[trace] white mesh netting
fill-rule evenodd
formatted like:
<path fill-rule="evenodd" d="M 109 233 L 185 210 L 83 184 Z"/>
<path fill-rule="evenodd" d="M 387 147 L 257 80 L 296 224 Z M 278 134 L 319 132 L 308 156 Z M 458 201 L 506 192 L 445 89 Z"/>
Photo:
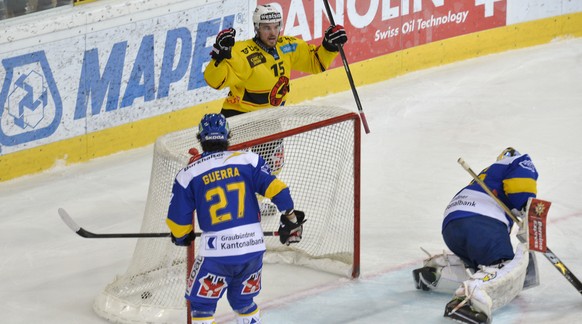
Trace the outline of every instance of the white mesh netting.
<path fill-rule="evenodd" d="M 232 134 L 231 149 L 248 149 L 248 142 L 253 141 L 251 150 L 262 155 L 277 173 L 279 178 L 289 186 L 297 209 L 305 212 L 307 221 L 304 226 L 303 238 L 300 243 L 287 246 L 281 245 L 277 237 L 266 237 L 267 249 L 264 261 L 297 264 L 350 277 L 358 275 L 359 269 L 358 209 L 359 167 L 359 120 L 356 114 L 343 108 L 297 106 L 267 109 L 228 118 Z M 95 312 L 110 321 L 118 323 L 186 323 L 187 315 L 184 294 L 186 285 L 187 253 L 185 248 L 173 246 L 170 239 L 143 238 L 138 240 L 130 265 L 125 274 L 119 276 L 103 290 L 94 303 Z M 165 222 L 174 177 L 180 169 L 186 166 L 190 156 L 189 149 L 194 147 L 201 151 L 196 135 L 197 127 L 162 136 L 156 141 L 149 190 L 141 232 L 168 232 Z M 263 230 L 277 231 L 280 213 L 266 199 L 261 202 Z"/>

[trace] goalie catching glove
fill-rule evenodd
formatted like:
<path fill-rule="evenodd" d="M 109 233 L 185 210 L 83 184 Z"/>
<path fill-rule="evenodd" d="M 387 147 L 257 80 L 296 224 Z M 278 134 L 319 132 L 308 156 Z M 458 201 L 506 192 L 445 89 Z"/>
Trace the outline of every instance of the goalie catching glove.
<path fill-rule="evenodd" d="M 188 246 L 194 241 L 196 237 L 193 231 L 192 231 L 188 233 L 188 234 L 181 237 L 177 238 L 172 234 L 171 235 L 171 242 L 178 246 Z"/>
<path fill-rule="evenodd" d="M 281 215 L 280 221 L 280 225 L 278 230 L 280 242 L 287 245 L 300 242 L 302 237 L 303 223 L 306 221 L 304 212 L 296 210 L 291 210 Z"/>
<path fill-rule="evenodd" d="M 229 28 L 224 30 L 223 30 L 217 35 L 216 40 L 213 46 L 212 51 L 210 54 L 213 59 L 215 59 L 215 67 L 224 59 L 228 59 L 232 58 L 231 51 L 235 43 L 236 30 L 233 28 Z"/>

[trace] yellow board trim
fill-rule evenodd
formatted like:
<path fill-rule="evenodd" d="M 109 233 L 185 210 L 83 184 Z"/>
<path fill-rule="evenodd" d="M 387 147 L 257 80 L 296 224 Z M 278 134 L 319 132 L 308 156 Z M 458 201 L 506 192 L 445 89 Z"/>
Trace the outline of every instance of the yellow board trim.
<path fill-rule="evenodd" d="M 74 0 L 73 3 L 73 5 L 77 6 L 78 5 L 86 4 L 87 3 L 94 2 L 97 0 Z"/>
<path fill-rule="evenodd" d="M 480 56 L 547 43 L 561 37 L 582 37 L 582 12 L 492 29 L 403 50 L 365 61 L 353 63 L 350 67 L 356 86 L 361 86 L 387 80 L 411 72 Z M 217 100 L 154 117 L 42 146 L 0 156 L 0 182 L 50 169 L 59 164 L 67 165 L 151 144 L 159 136 L 185 128 L 194 127 L 205 113 L 219 112 L 223 100 Z M 350 89 L 343 66 L 325 72 L 292 80 L 290 97 L 287 104 L 292 105 L 306 100 L 328 95 Z"/>
<path fill-rule="evenodd" d="M 356 86 L 366 85 L 383 81 L 412 72 L 481 56 L 548 43 L 556 39 L 570 37 L 582 37 L 582 12 L 498 28 L 456 37 L 403 50 L 375 58 L 371 60 L 349 64 Z M 291 97 L 288 101 L 289 104 L 295 104 L 315 97 L 329 95 L 337 92 L 350 90 L 344 68 L 341 66 L 325 73 L 311 76 L 291 81 Z"/>
<path fill-rule="evenodd" d="M 69 165 L 74 163 L 83 162 L 99 157 L 152 144 L 160 136 L 178 130 L 197 126 L 203 115 L 207 113 L 219 112 L 222 100 L 212 102 L 153 117 L 84 135 L 37 147 L 0 156 L 0 182 L 16 178 L 22 176 L 47 170 L 59 165 Z"/>

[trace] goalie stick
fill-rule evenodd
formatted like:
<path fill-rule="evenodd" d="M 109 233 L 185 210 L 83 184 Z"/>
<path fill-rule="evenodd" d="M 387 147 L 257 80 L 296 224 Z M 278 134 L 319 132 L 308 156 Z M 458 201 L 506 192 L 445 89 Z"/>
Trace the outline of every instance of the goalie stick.
<path fill-rule="evenodd" d="M 549 247 L 546 247 L 546 252 L 541 252 L 554 266 L 574 287 L 578 292 L 582 294 L 582 283 L 564 264 L 550 249 Z M 483 189 L 488 195 L 492 197 L 495 201 L 504 211 L 518 226 L 522 225 L 521 221 L 515 217 L 509 208 L 500 200 L 495 196 L 487 186 L 470 167 L 464 160 L 463 158 L 459 158 L 457 162 L 464 168 Z"/>
<path fill-rule="evenodd" d="M 86 238 L 164 238 L 172 236 L 170 232 L 154 233 L 111 233 L 107 234 L 101 233 L 94 233 L 86 230 L 78 225 L 70 216 L 67 211 L 62 208 L 58 208 L 58 212 L 61 218 L 67 226 L 80 236 Z M 279 233 L 276 231 L 271 231 L 267 232 L 263 232 L 264 236 L 279 236 Z M 201 233 L 196 231 L 195 236 L 200 237 Z"/>

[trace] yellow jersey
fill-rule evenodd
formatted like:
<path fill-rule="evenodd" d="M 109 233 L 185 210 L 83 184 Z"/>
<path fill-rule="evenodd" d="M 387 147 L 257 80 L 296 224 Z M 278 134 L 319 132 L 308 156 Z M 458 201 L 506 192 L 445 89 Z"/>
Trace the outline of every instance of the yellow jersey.
<path fill-rule="evenodd" d="M 215 89 L 231 88 L 223 105 L 223 109 L 239 111 L 244 113 L 271 107 L 284 105 L 289 89 L 289 83 L 292 70 L 313 74 L 326 71 L 339 52 L 330 52 L 322 46 L 315 46 L 295 37 L 285 36 L 279 36 L 276 47 L 272 49 L 261 46 L 253 39 L 242 41 L 237 41 L 232 48 L 232 58 L 222 60 L 218 65 L 213 58 L 204 71 L 204 77 L 208 85 Z"/>

